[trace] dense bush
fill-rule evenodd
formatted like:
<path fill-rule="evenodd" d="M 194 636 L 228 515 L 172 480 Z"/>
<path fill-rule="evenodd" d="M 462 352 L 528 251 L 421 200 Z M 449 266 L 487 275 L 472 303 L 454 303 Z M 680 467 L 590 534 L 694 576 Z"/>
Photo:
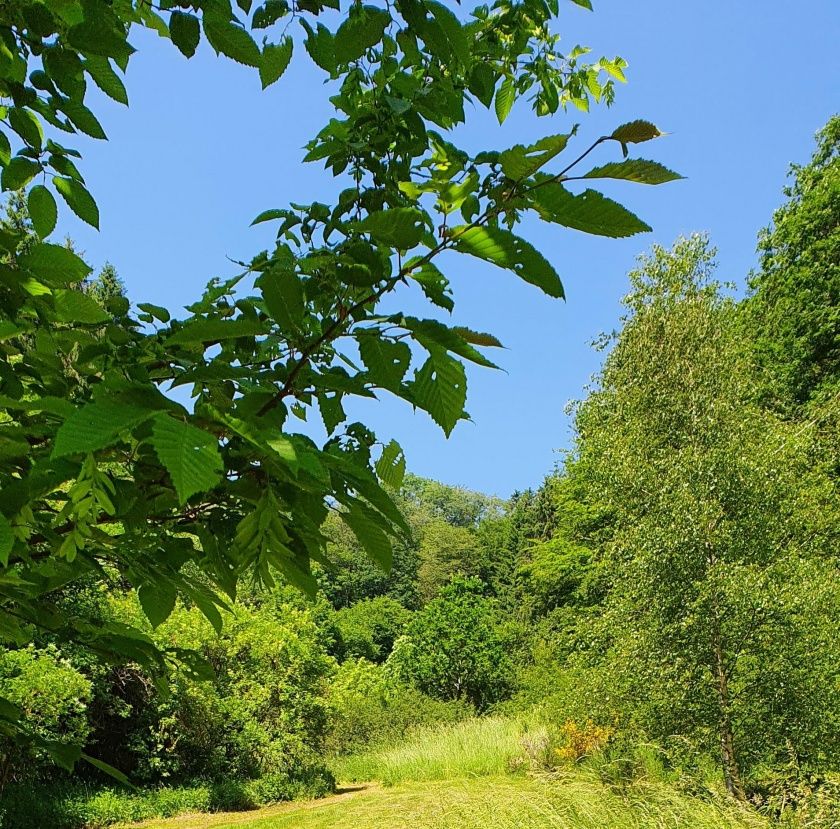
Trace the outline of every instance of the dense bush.
<path fill-rule="evenodd" d="M 384 662 L 390 653 L 396 640 L 403 632 L 411 617 L 411 612 L 398 602 L 386 596 L 363 600 L 349 607 L 340 609 L 335 615 L 335 622 L 340 638 L 339 650 L 344 658 L 362 658 L 379 663 Z"/>
<path fill-rule="evenodd" d="M 390 670 L 362 659 L 356 660 L 344 661 L 337 671 L 330 685 L 328 697 L 329 723 L 327 738 L 327 747 L 330 753 L 338 755 L 361 751 L 375 746 L 395 744 L 406 737 L 411 731 L 420 727 L 458 721 L 472 714 L 470 706 L 461 701 L 446 702 L 431 698 L 415 688 L 398 681 Z"/>
<path fill-rule="evenodd" d="M 513 669 L 501 631 L 501 618 L 495 601 L 484 596 L 485 585 L 477 579 L 454 577 L 438 596 L 413 618 L 406 630 L 406 635 L 397 642 L 388 664 L 399 677 L 414 684 L 422 691 L 443 700 L 464 700 L 481 710 L 504 698 L 510 693 L 513 683 Z"/>

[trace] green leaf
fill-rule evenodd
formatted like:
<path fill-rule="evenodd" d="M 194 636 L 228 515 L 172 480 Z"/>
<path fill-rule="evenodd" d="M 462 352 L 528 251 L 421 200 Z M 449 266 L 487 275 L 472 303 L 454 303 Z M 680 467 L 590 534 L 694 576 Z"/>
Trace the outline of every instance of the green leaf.
<path fill-rule="evenodd" d="M 340 64 L 346 64 L 361 58 L 367 50 L 375 45 L 381 40 L 385 30 L 391 21 L 390 15 L 385 11 L 373 6 L 353 6 L 350 11 L 350 15 L 342 24 L 336 32 L 334 44 L 335 60 Z"/>
<path fill-rule="evenodd" d="M 496 75 L 491 66 L 484 62 L 477 62 L 473 68 L 469 80 L 468 87 L 470 91 L 488 110 L 492 103 L 495 90 Z"/>
<path fill-rule="evenodd" d="M 377 475 L 384 484 L 397 491 L 402 485 L 406 468 L 406 460 L 402 448 L 395 440 L 391 440 L 384 448 L 380 457 L 377 461 L 375 467 Z"/>
<path fill-rule="evenodd" d="M 643 120 L 637 120 L 622 125 L 615 129 L 613 133 L 609 137 L 623 144 L 632 143 L 641 143 L 653 139 L 662 135 L 658 128 L 650 122 Z"/>
<path fill-rule="evenodd" d="M 4 132 L 0 131 L 0 166 L 4 166 L 8 164 L 11 158 L 11 145 L 8 138 Z"/>
<path fill-rule="evenodd" d="M 514 102 L 516 94 L 514 80 L 510 77 L 505 77 L 501 84 L 496 91 L 495 100 L 495 110 L 499 123 L 502 124 L 506 119 L 510 112 Z"/>
<path fill-rule="evenodd" d="M 355 224 L 357 230 L 368 233 L 378 242 L 387 246 L 405 250 L 415 247 L 421 241 L 426 229 L 424 212 L 414 208 L 393 208 L 374 212 Z"/>
<path fill-rule="evenodd" d="M 67 116 L 73 125 L 84 133 L 94 138 L 105 140 L 107 137 L 100 123 L 89 109 L 79 101 L 71 99 L 62 99 L 58 106 Z"/>
<path fill-rule="evenodd" d="M 210 490 L 220 482 L 222 470 L 222 460 L 218 450 L 218 441 L 214 436 L 203 430 L 161 413 L 153 422 L 151 442 L 162 464 L 166 467 L 177 493 L 179 502 L 183 504 L 195 493 Z"/>
<path fill-rule="evenodd" d="M 138 303 L 137 306 L 142 312 L 149 314 L 161 322 L 165 324 L 169 322 L 171 318 L 169 311 L 165 308 L 151 303 Z"/>
<path fill-rule="evenodd" d="M 247 336 L 256 336 L 265 333 L 265 327 L 259 320 L 244 317 L 232 320 L 214 319 L 198 319 L 188 323 L 167 338 L 166 345 L 180 345 L 198 343 L 213 343 L 222 340 Z"/>
<path fill-rule="evenodd" d="M 547 182 L 533 189 L 530 194 L 534 206 L 543 220 L 592 234 L 606 236 L 612 238 L 620 238 L 652 230 L 649 226 L 621 205 L 596 191 L 587 190 L 577 195 L 571 193 L 560 184 L 547 179 L 537 180 Z"/>
<path fill-rule="evenodd" d="M 13 548 L 15 537 L 11 525 L 4 515 L 0 512 L 0 562 L 5 568 L 8 564 L 9 558 Z"/>
<path fill-rule="evenodd" d="M 142 609 L 154 629 L 160 626 L 171 614 L 175 607 L 177 595 L 175 589 L 169 585 L 160 582 L 153 584 L 143 584 L 138 591 L 138 596 Z"/>
<path fill-rule="evenodd" d="M 304 44 L 307 51 L 315 64 L 331 74 L 335 71 L 336 66 L 335 45 L 335 39 L 331 32 L 320 22 L 314 31 L 306 20 L 302 20 L 302 24 L 308 34 Z"/>
<path fill-rule="evenodd" d="M 27 205 L 34 230 L 39 237 L 43 239 L 50 235 L 55 228 L 57 221 L 57 206 L 54 198 L 48 189 L 40 184 L 33 187 L 29 192 L 27 199 Z"/>
<path fill-rule="evenodd" d="M 53 292 L 55 312 L 59 321 L 69 323 L 98 324 L 109 322 L 112 318 L 93 298 L 78 290 L 70 289 L 59 289 Z"/>
<path fill-rule="evenodd" d="M 39 120 L 30 110 L 19 107 L 12 107 L 8 112 L 7 118 L 12 129 L 30 146 L 37 150 L 42 148 L 44 136 L 43 129 Z"/>
<path fill-rule="evenodd" d="M 259 72 L 263 89 L 267 88 L 281 77 L 290 63 L 293 51 L 293 39 L 287 35 L 279 45 L 268 44 L 264 46 L 259 68 Z"/>
<path fill-rule="evenodd" d="M 270 315 L 280 326 L 284 331 L 294 331 L 299 327 L 304 315 L 305 310 L 303 289 L 299 277 L 293 270 L 283 267 L 278 267 L 266 271 L 259 279 L 258 284 Z"/>
<path fill-rule="evenodd" d="M 451 53 L 463 66 L 468 67 L 472 58 L 470 43 L 465 30 L 456 16 L 449 8 L 435 0 L 427 0 L 426 5 L 443 32 L 448 47 Z"/>
<path fill-rule="evenodd" d="M 377 385 L 392 391 L 397 391 L 411 362 L 411 350 L 407 344 L 383 339 L 378 334 L 373 336 L 368 335 L 357 338 L 360 355 L 370 375 L 370 379 Z"/>
<path fill-rule="evenodd" d="M 450 356 L 442 349 L 435 349 L 421 368 L 415 372 L 415 377 L 411 384 L 411 399 L 414 404 L 428 413 L 448 437 L 459 420 L 464 417 L 464 405 L 466 401 L 466 376 L 463 364 Z"/>
<path fill-rule="evenodd" d="M 433 350 L 437 347 L 441 347 L 480 365 L 490 368 L 497 368 L 497 366 L 461 337 L 456 329 L 447 326 L 435 320 L 407 317 L 402 320 L 402 325 L 411 332 L 414 339 L 429 350 Z"/>
<path fill-rule="evenodd" d="M 52 180 L 56 189 L 74 213 L 81 219 L 99 230 L 99 210 L 93 198 L 85 186 L 74 179 L 54 176 Z"/>
<path fill-rule="evenodd" d="M 204 14 L 203 21 L 204 32 L 210 44 L 216 52 L 224 55 L 239 63 L 258 68 L 261 62 L 261 57 L 259 49 L 254 41 L 245 29 L 235 23 L 219 10 L 212 13 L 207 9 Z"/>
<path fill-rule="evenodd" d="M 18 262 L 21 267 L 27 270 L 46 283 L 54 285 L 65 285 L 81 282 L 90 274 L 91 269 L 81 258 L 68 248 L 43 242 L 34 245 L 25 253 L 18 257 Z"/>
<path fill-rule="evenodd" d="M 121 79 L 113 69 L 107 57 L 89 55 L 86 59 L 84 65 L 86 70 L 100 90 L 117 102 L 128 105 L 128 97 L 126 89 Z"/>
<path fill-rule="evenodd" d="M 451 296 L 452 292 L 449 286 L 449 281 L 436 265 L 430 262 L 425 262 L 416 270 L 411 269 L 411 264 L 407 262 L 406 267 L 409 272 L 409 276 L 419 284 L 425 295 L 432 303 L 451 312 L 455 306 Z"/>
<path fill-rule="evenodd" d="M 507 177 L 516 180 L 527 178 L 534 174 L 558 154 L 565 149 L 571 134 L 558 134 L 560 135 L 549 136 L 529 146 L 517 145 L 501 153 L 498 159 L 503 171 Z"/>
<path fill-rule="evenodd" d="M 200 39 L 200 24 L 198 18 L 191 14 L 179 11 L 173 11 L 170 16 L 169 29 L 172 42 L 187 58 L 191 58 L 196 52 Z"/>
<path fill-rule="evenodd" d="M 525 281 L 538 287 L 549 296 L 560 298 L 564 297 L 562 282 L 552 265 L 528 242 L 501 228 L 461 226 L 452 230 L 452 236 L 455 240 L 455 249 L 512 271 Z"/>
<path fill-rule="evenodd" d="M 103 761 L 81 752 L 80 758 L 112 778 L 123 785 L 134 788 L 126 775 L 111 765 Z"/>
<path fill-rule="evenodd" d="M 331 435 L 339 424 L 346 420 L 346 414 L 342 404 L 342 394 L 338 393 L 329 396 L 321 392 L 317 397 L 319 409 L 327 434 Z"/>
<path fill-rule="evenodd" d="M 682 176 L 656 162 L 642 159 L 629 159 L 621 162 L 613 162 L 593 169 L 586 173 L 582 178 L 605 178 L 618 179 L 653 185 L 659 184 L 684 178 Z"/>
<path fill-rule="evenodd" d="M 356 501 L 351 508 L 340 512 L 340 516 L 356 537 L 359 543 L 372 560 L 381 567 L 383 571 L 389 571 L 392 565 L 393 550 L 390 540 L 377 521 L 373 519 L 367 510 L 363 510 Z"/>
<path fill-rule="evenodd" d="M 28 184 L 41 169 L 40 165 L 30 159 L 20 156 L 14 156 L 4 168 L 0 177 L 0 182 L 4 191 L 10 191 L 22 189 Z"/>
<path fill-rule="evenodd" d="M 110 400 L 103 400 L 90 403 L 75 411 L 62 425 L 56 433 L 52 457 L 57 458 L 72 454 L 86 454 L 109 446 L 117 441 L 121 433 L 130 430 L 156 413 L 152 410 L 144 409 Z"/>

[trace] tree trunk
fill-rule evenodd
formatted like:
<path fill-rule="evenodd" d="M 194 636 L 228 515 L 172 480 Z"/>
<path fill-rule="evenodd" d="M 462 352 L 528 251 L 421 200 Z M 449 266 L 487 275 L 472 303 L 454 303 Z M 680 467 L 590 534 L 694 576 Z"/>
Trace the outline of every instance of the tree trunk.
<path fill-rule="evenodd" d="M 719 627 L 716 620 L 713 636 L 714 664 L 714 678 L 717 692 L 719 716 L 719 735 L 722 767 L 727 790 L 740 801 L 746 799 L 741 779 L 735 751 L 731 716 L 729 691 Z"/>

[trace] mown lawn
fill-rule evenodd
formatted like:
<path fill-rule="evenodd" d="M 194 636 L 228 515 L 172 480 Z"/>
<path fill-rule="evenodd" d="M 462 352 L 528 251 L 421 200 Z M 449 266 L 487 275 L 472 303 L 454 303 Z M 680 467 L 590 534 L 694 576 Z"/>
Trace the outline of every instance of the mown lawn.
<path fill-rule="evenodd" d="M 683 795 L 662 784 L 636 785 L 621 794 L 585 777 L 572 773 L 545 780 L 526 776 L 497 776 L 416 783 L 402 783 L 389 788 L 374 784 L 351 786 L 338 795 L 318 801 L 281 805 L 250 813 L 183 816 L 179 818 L 142 824 L 145 829 L 310 829 L 475 829 L 685 829 L 761 829 L 769 824 L 752 814 L 729 804 L 720 806 Z"/>

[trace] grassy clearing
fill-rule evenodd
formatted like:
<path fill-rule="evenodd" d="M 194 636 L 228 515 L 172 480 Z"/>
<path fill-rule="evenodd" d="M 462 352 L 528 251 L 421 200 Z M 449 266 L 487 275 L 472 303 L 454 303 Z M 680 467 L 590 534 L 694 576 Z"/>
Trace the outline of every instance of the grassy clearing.
<path fill-rule="evenodd" d="M 403 782 L 415 782 L 456 779 L 467 776 L 504 775 L 522 752 L 521 738 L 522 727 L 511 719 L 490 717 L 468 720 L 451 726 L 420 729 L 407 742 L 398 746 L 340 759 L 332 765 L 337 780 L 350 782 L 377 780 L 387 786 Z"/>
<path fill-rule="evenodd" d="M 634 786 L 621 794 L 583 776 L 571 774 L 548 780 L 521 776 L 463 778 L 459 780 L 401 784 L 388 788 L 373 787 L 320 801 L 280 806 L 256 813 L 234 815 L 192 816 L 145 824 L 146 829 L 343 829 L 480 829 L 678 829 L 765 829 L 767 823 L 749 812 L 728 804 L 720 806 L 682 795 L 663 785 Z"/>

